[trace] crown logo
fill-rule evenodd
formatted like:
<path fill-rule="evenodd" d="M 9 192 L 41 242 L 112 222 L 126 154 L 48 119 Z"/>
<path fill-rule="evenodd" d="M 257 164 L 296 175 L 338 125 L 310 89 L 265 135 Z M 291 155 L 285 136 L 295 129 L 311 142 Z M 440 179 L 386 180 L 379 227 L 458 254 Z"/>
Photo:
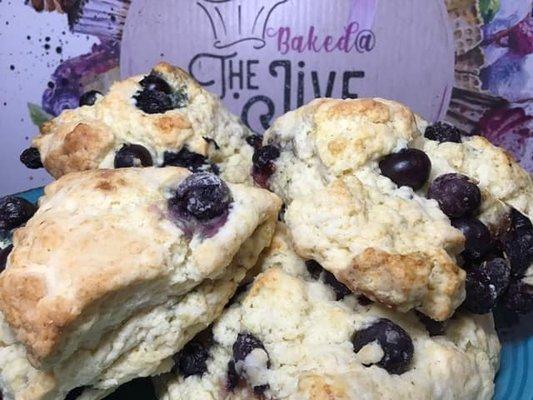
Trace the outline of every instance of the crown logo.
<path fill-rule="evenodd" d="M 265 37 L 268 21 L 273 11 L 279 6 L 289 0 L 263 0 L 259 1 L 243 0 L 199 0 L 197 3 L 207 15 L 214 35 L 214 47 L 218 49 L 226 48 L 242 42 L 251 41 L 255 49 L 262 49 L 266 44 Z"/>

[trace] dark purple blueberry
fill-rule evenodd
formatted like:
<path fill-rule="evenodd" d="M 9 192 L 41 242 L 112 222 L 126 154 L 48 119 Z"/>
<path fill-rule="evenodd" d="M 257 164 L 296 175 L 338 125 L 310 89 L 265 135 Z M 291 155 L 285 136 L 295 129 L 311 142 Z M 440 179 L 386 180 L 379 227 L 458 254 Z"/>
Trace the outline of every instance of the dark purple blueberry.
<path fill-rule="evenodd" d="M 188 177 L 178 186 L 175 196 L 169 200 L 169 207 L 172 213 L 176 213 L 179 216 L 191 216 L 201 221 L 209 220 L 222 215 L 227 211 L 232 200 L 230 191 L 228 187 L 220 178 L 213 174 L 203 172 L 193 174 Z"/>
<path fill-rule="evenodd" d="M 436 321 L 416 310 L 416 314 L 421 323 L 424 325 L 430 337 L 431 336 L 439 336 L 445 334 L 446 323 L 442 321 Z"/>
<path fill-rule="evenodd" d="M 231 391 L 236 388 L 239 382 L 239 375 L 236 370 L 235 365 L 235 361 L 231 359 L 228 363 L 227 379 L 226 384 L 226 389 L 230 391 Z"/>
<path fill-rule="evenodd" d="M 511 265 L 512 275 L 515 277 L 522 277 L 529 266 L 533 261 L 533 227 L 531 221 L 524 215 L 515 209 L 511 209 L 510 220 L 511 226 L 508 232 L 500 237 L 502 249 L 509 260 Z"/>
<path fill-rule="evenodd" d="M 440 142 L 440 143 L 447 142 L 461 143 L 461 134 L 459 129 L 449 124 L 440 121 L 432 125 L 427 126 L 424 135 L 427 139 Z"/>
<path fill-rule="evenodd" d="M 352 293 L 350 289 L 345 285 L 337 280 L 331 272 L 324 270 L 324 282 L 332 288 L 336 295 L 336 300 L 341 300 L 346 296 Z"/>
<path fill-rule="evenodd" d="M 280 150 L 276 146 L 272 145 L 269 145 L 256 149 L 253 155 L 252 159 L 253 163 L 252 174 L 255 182 L 259 185 L 263 187 L 267 187 L 268 180 L 275 171 L 275 167 L 274 160 L 280 156 Z"/>
<path fill-rule="evenodd" d="M 522 281 L 515 281 L 510 284 L 507 291 L 503 297 L 503 304 L 505 308 L 518 314 L 525 314 L 529 313 L 533 311 L 533 286 L 526 283 Z"/>
<path fill-rule="evenodd" d="M 174 357 L 175 363 L 175 370 L 183 376 L 186 377 L 194 375 L 201 375 L 207 371 L 207 361 L 209 357 L 209 351 L 200 343 L 195 341 L 191 341 L 176 355 Z"/>
<path fill-rule="evenodd" d="M 246 142 L 252 147 L 257 150 L 261 148 L 263 139 L 261 135 L 251 135 L 247 137 L 246 138 Z"/>
<path fill-rule="evenodd" d="M 512 275 L 516 277 L 522 277 L 527 269 L 533 262 L 533 230 L 527 230 L 523 230 L 505 235 L 502 240 L 503 250 L 510 263 L 512 271 Z"/>
<path fill-rule="evenodd" d="M 85 386 L 82 386 L 75 388 L 68 392 L 65 398 L 65 400 L 75 400 L 81 396 L 84 391 L 87 387 Z"/>
<path fill-rule="evenodd" d="M 479 208 L 481 201 L 481 193 L 477 185 L 466 176 L 454 173 L 450 173 L 438 176 L 429 186 L 427 197 L 437 201 L 441 210 L 450 218 L 458 218 L 471 215 Z"/>
<path fill-rule="evenodd" d="M 260 396 L 265 393 L 264 392 L 270 388 L 270 386 L 269 384 L 265 384 L 263 385 L 255 386 L 253 389 L 255 395 L 258 396 Z"/>
<path fill-rule="evenodd" d="M 41 160 L 40 153 L 38 149 L 34 147 L 29 147 L 23 151 L 20 155 L 20 160 L 27 168 L 32 169 L 38 169 L 44 167 Z"/>
<path fill-rule="evenodd" d="M 382 358 L 376 365 L 386 370 L 391 374 L 401 374 L 407 371 L 412 360 L 414 351 L 413 343 L 408 333 L 398 325 L 388 319 L 381 318 L 368 327 L 354 333 L 352 340 L 355 353 L 358 353 L 364 346 L 375 341 L 379 344 L 384 354 Z"/>
<path fill-rule="evenodd" d="M 515 232 L 525 231 L 529 231 L 533 230 L 533 225 L 529 218 L 524 215 L 516 209 L 512 208 L 510 214 L 511 226 L 511 230 Z"/>
<path fill-rule="evenodd" d="M 136 144 L 124 144 L 120 150 L 116 153 L 114 161 L 114 167 L 117 168 L 142 167 L 148 167 L 153 165 L 152 157 L 149 151 L 144 147 L 140 145 Z"/>
<path fill-rule="evenodd" d="M 465 249 L 462 254 L 466 261 L 469 262 L 479 260 L 491 249 L 492 244 L 492 240 L 490 232 L 486 226 L 482 222 L 477 219 L 469 217 L 464 217 L 451 220 L 452 225 L 457 229 L 461 231 L 465 237 Z"/>
<path fill-rule="evenodd" d="M 2 272 L 5 268 L 6 267 L 7 259 L 13 248 L 13 246 L 12 244 L 0 250 L 0 272 Z"/>
<path fill-rule="evenodd" d="M 174 107 L 171 97 L 165 93 L 160 91 L 156 91 L 144 89 L 136 94 L 134 98 L 136 101 L 136 107 L 148 114 L 166 113 L 165 112 L 173 109 Z"/>
<path fill-rule="evenodd" d="M 36 211 L 37 207 L 25 199 L 13 196 L 7 196 L 0 199 L 0 230 L 10 230 L 20 226 L 27 222 L 33 215 Z"/>
<path fill-rule="evenodd" d="M 163 166 L 174 166 L 186 168 L 193 172 L 212 172 L 218 175 L 219 171 L 217 166 L 213 164 L 204 156 L 198 153 L 189 151 L 185 146 L 178 152 L 169 152 L 167 150 L 164 154 Z"/>
<path fill-rule="evenodd" d="M 309 273 L 313 279 L 319 279 L 321 272 L 322 274 L 323 269 L 321 265 L 317 262 L 313 260 L 307 260 L 305 263 L 307 269 Z"/>
<path fill-rule="evenodd" d="M 237 386 L 240 378 L 247 379 L 247 362 L 246 360 L 253 351 L 258 349 L 266 354 L 266 365 L 263 366 L 270 369 L 270 357 L 262 342 L 254 335 L 248 332 L 239 333 L 235 342 L 233 345 L 233 357 L 228 366 L 227 386 L 230 390 Z M 265 385 L 255 386 L 253 391 L 258 394 L 263 392 L 269 388 L 268 384 Z M 257 367 L 258 358 L 251 363 L 256 367 Z"/>
<path fill-rule="evenodd" d="M 240 361 L 244 361 L 247 356 L 255 349 L 261 349 L 267 352 L 263 344 L 257 337 L 252 334 L 248 332 L 239 333 L 235 342 L 233 345 L 233 360 L 236 362 Z"/>
<path fill-rule="evenodd" d="M 423 151 L 416 149 L 404 149 L 398 152 L 388 155 L 379 162 L 379 167 L 382 174 L 390 179 L 399 186 L 408 186 L 415 190 L 420 189 L 428 180 L 431 168 L 431 162 L 429 158 Z"/>
<path fill-rule="evenodd" d="M 494 259 L 472 267 L 467 272 L 465 285 L 466 293 L 466 298 L 464 302 L 466 309 L 475 314 L 484 314 L 490 312 L 495 306 L 500 295 L 507 289 L 510 279 L 510 268 L 507 261 L 501 258 Z"/>
<path fill-rule="evenodd" d="M 139 82 L 141 86 L 145 89 L 149 91 L 155 91 L 162 92 L 166 94 L 172 94 L 172 89 L 168 83 L 162 78 L 154 74 L 151 74 L 146 76 Z"/>
<path fill-rule="evenodd" d="M 98 97 L 102 95 L 102 93 L 98 91 L 94 90 L 90 90 L 90 91 L 84 93 L 80 96 L 79 101 L 79 106 L 91 106 L 95 104 Z"/>

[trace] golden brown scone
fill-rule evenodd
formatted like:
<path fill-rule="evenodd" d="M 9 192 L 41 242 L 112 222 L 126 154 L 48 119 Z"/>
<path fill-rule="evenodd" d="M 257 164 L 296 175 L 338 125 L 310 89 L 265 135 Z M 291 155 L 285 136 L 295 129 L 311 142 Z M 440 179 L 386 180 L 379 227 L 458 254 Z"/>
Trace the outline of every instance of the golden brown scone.
<path fill-rule="evenodd" d="M 105 96 L 97 96 L 94 105 L 87 105 L 71 110 L 65 110 L 59 116 L 44 124 L 39 135 L 33 139 L 33 146 L 39 150 L 42 162 L 51 175 L 57 178 L 67 173 L 100 168 L 114 168 L 116 155 L 125 145 L 139 145 L 144 148 L 143 159 L 135 159 L 136 166 L 151 164 L 155 166 L 172 165 L 185 167 L 195 171 L 220 169 L 222 175 L 227 181 L 240 183 L 248 180 L 253 148 L 245 141 L 252 133 L 223 106 L 219 99 L 205 90 L 185 71 L 165 63 L 160 63 L 147 75 L 134 76 L 114 84 Z M 146 88 L 156 86 L 165 92 Z"/>
<path fill-rule="evenodd" d="M 205 173 L 190 174 L 186 169 L 169 167 L 88 171 L 66 175 L 47 187 L 39 209 L 25 226 L 15 231 L 12 251 L 5 270 L 0 276 L 0 310 L 3 315 L 0 342 L 0 352 L 13 361 L 0 367 L 0 381 L 5 395 L 18 400 L 63 399 L 67 392 L 80 386 L 107 391 L 140 375 L 148 376 L 169 367 L 171 356 L 191 337 L 210 323 L 221 311 L 246 273 L 254 264 L 262 249 L 269 244 L 280 205 L 279 198 L 266 191 L 237 184 L 226 184 L 213 174 Z"/>
<path fill-rule="evenodd" d="M 428 124 L 406 107 L 396 102 L 380 99 L 337 100 L 333 99 L 319 99 L 279 118 L 265 134 L 262 153 L 257 155 L 253 173 L 257 183 L 267 186 L 284 200 L 286 206 L 285 219 L 293 237 L 296 250 L 303 258 L 316 260 L 351 289 L 396 309 L 405 311 L 414 308 L 437 320 L 448 319 L 465 298 L 464 285 L 465 273 L 459 266 L 461 262 L 459 255 L 464 249 L 465 239 L 461 231 L 453 227 L 449 218 L 441 210 L 437 201 L 426 198 L 429 183 L 442 174 L 456 172 L 466 175 L 479 186 L 482 202 L 475 216 L 494 230 L 508 214 L 511 206 L 531 217 L 533 185 L 530 176 L 504 152 L 480 137 L 464 138 L 461 143 L 443 143 L 423 137 Z M 390 155 L 409 148 L 423 149 L 432 164 L 428 179 L 416 188 L 398 184 L 382 173 L 379 164 Z"/>
<path fill-rule="evenodd" d="M 436 331 L 426 327 L 416 312 L 397 313 L 376 303 L 371 304 L 352 294 L 339 298 L 335 284 L 325 278 L 325 272 L 307 267 L 305 261 L 295 254 L 284 228 L 279 225 L 270 248 L 258 265 L 262 272 L 212 326 L 212 341 L 198 339 L 183 352 L 196 361 L 194 375 L 186 368 L 177 368 L 170 374 L 156 380 L 161 400 L 238 400 L 245 399 L 290 400 L 403 400 L 422 399 L 447 400 L 451 399 L 482 400 L 491 398 L 494 392 L 493 380 L 498 366 L 499 344 L 491 315 L 474 315 L 462 312 Z M 366 329 L 371 329 L 366 340 L 359 339 Z M 193 356 L 207 353 L 207 357 Z M 390 357 L 394 351 L 397 357 Z"/>

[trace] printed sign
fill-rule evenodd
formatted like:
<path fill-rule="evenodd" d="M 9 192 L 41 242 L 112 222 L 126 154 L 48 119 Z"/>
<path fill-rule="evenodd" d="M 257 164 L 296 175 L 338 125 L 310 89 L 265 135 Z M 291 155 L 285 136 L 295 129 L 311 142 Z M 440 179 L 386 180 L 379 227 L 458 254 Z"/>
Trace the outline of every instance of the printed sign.
<path fill-rule="evenodd" d="M 273 118 L 298 107 L 317 97 L 353 98 L 370 96 L 391 98 L 405 102 L 427 118 L 434 120 L 444 116 L 453 84 L 453 45 L 447 23 L 447 15 L 441 2 L 411 1 L 410 7 L 386 7 L 386 3 L 375 0 L 312 0 L 200 0 L 194 1 L 172 0 L 154 6 L 151 0 L 136 0 L 131 6 L 124 31 L 121 50 L 121 72 L 123 76 L 144 72 L 161 58 L 187 69 L 204 87 L 220 96 L 230 109 L 255 131 L 260 132 L 268 128 Z"/>

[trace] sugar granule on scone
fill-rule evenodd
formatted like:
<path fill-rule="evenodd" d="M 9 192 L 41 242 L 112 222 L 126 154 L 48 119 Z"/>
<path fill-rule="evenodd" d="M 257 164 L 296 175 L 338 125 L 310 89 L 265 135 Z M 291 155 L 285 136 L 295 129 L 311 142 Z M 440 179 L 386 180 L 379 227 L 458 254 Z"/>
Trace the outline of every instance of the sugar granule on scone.
<path fill-rule="evenodd" d="M 219 172 L 226 181 L 241 183 L 248 180 L 253 148 L 248 142 L 254 137 L 251 131 L 224 107 L 219 99 L 204 89 L 185 71 L 165 63 L 159 63 L 149 74 L 136 76 L 114 83 L 106 95 L 92 91 L 82 96 L 79 108 L 63 111 L 59 116 L 44 124 L 39 135 L 33 139 L 31 147 L 22 153 L 21 160 L 30 168 L 38 168 L 43 165 L 56 179 L 66 173 L 101 168 L 164 166 L 176 166 L 188 168 L 194 172 L 203 171 Z"/>
<path fill-rule="evenodd" d="M 172 373 L 155 379 L 160 400 L 225 400 L 264 399 L 289 400 L 324 399 L 347 400 L 447 399 L 482 400 L 491 398 L 494 392 L 493 380 L 498 367 L 500 346 L 490 315 L 474 315 L 461 312 L 445 323 L 432 321 L 417 312 L 400 313 L 351 293 L 339 298 L 339 291 L 318 264 L 306 262 L 295 254 L 284 228 L 280 226 L 275 235 L 271 247 L 259 264 L 263 272 L 216 321 L 212 328 L 197 337 L 175 357 L 176 363 Z"/>
<path fill-rule="evenodd" d="M 123 383 L 138 377 L 161 373 L 170 368 L 172 356 L 189 340 L 217 317 L 263 249 L 270 243 L 281 201 L 275 195 L 264 190 L 225 182 L 212 173 L 191 173 L 187 169 L 168 167 L 86 171 L 69 174 L 46 187 L 39 209 L 27 223 L 13 232 L 13 245 L 5 269 L 0 276 L 0 386 L 5 398 L 19 400 L 62 400 L 72 391 L 87 400 L 101 398 Z"/>
<path fill-rule="evenodd" d="M 533 201 L 533 185 L 531 177 L 502 150 L 480 137 L 461 137 L 460 132 L 447 124 L 429 125 L 406 107 L 396 102 L 380 99 L 319 99 L 277 119 L 265 134 L 262 147 L 254 152 L 252 173 L 256 183 L 273 191 L 282 197 L 286 207 L 285 218 L 300 256 L 317 261 L 350 289 L 398 310 L 416 309 L 436 320 L 448 319 L 465 298 L 465 271 L 461 268 L 484 263 L 495 257 L 505 260 L 505 252 L 491 244 L 506 229 L 509 216 L 513 210 L 530 219 Z M 493 306 L 503 290 L 497 290 L 488 295 Z"/>

